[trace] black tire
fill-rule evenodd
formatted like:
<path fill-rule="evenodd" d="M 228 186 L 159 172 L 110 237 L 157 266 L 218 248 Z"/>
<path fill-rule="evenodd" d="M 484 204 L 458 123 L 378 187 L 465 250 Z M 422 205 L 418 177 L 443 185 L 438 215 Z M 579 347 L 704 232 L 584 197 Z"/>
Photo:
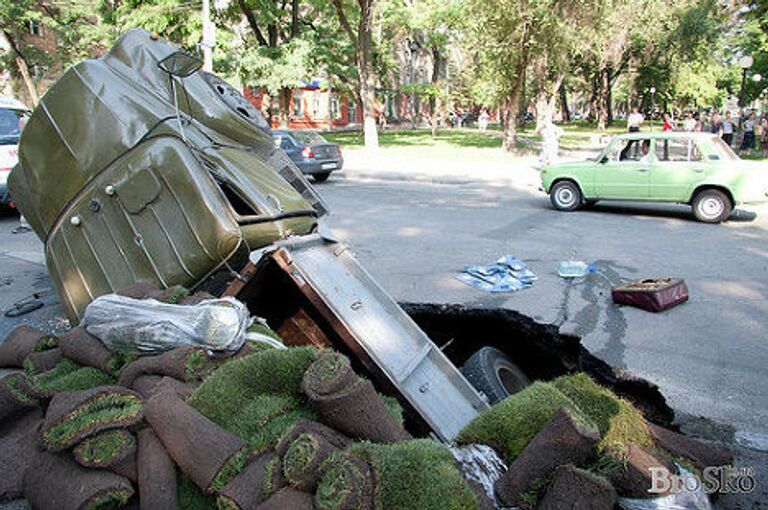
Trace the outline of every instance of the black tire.
<path fill-rule="evenodd" d="M 492 347 L 483 347 L 473 354 L 465 363 L 461 371 L 468 381 L 479 391 L 485 394 L 491 405 L 527 387 L 531 382 L 528 378 L 511 360 L 506 354 Z"/>
<path fill-rule="evenodd" d="M 332 172 L 326 172 L 322 173 L 319 173 L 313 174 L 313 177 L 314 181 L 319 183 L 324 182 L 330 177 L 331 173 Z"/>
<path fill-rule="evenodd" d="M 583 200 L 582 194 L 578 186 L 575 182 L 567 180 L 557 182 L 553 185 L 550 191 L 550 199 L 553 206 L 560 211 L 573 211 L 581 207 Z"/>
<path fill-rule="evenodd" d="M 693 211 L 696 219 L 702 222 L 715 224 L 723 221 L 729 217 L 733 210 L 733 205 L 727 195 L 721 191 L 714 189 L 708 189 L 700 191 L 696 194 L 692 202 Z"/>

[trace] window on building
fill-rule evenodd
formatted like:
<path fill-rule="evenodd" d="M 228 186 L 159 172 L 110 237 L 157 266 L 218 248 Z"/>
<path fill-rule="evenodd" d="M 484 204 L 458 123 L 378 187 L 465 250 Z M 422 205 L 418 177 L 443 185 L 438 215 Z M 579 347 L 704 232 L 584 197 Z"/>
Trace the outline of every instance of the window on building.
<path fill-rule="evenodd" d="M 330 101 L 331 118 L 334 120 L 337 120 L 341 118 L 339 101 L 338 97 L 333 96 Z"/>
<path fill-rule="evenodd" d="M 293 94 L 293 115 L 296 117 L 300 117 L 304 116 L 303 97 L 303 93 L 299 90 L 295 90 Z"/>
<path fill-rule="evenodd" d="M 30 35 L 39 36 L 41 35 L 41 29 L 40 24 L 38 20 L 28 20 L 27 22 L 27 26 L 28 32 Z"/>
<path fill-rule="evenodd" d="M 322 108 L 321 104 L 320 95 L 317 91 L 314 95 L 313 102 L 312 114 L 315 118 L 316 117 L 320 116 L 322 113 Z"/>

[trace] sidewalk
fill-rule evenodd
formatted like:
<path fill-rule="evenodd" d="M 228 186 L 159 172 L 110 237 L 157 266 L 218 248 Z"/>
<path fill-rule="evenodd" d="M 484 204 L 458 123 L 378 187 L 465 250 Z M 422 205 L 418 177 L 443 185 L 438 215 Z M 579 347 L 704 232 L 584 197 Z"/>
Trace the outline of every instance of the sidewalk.
<path fill-rule="evenodd" d="M 427 147 L 405 147 L 381 148 L 374 151 L 367 151 L 363 149 L 348 149 L 343 152 L 345 161 L 343 173 L 347 178 L 424 182 L 439 184 L 463 184 L 480 183 L 501 186 L 509 186 L 522 191 L 536 192 L 540 186 L 539 163 L 536 147 L 532 145 L 535 155 L 513 155 L 498 149 L 455 148 L 448 153 L 444 151 L 434 151 Z M 596 155 L 597 150 L 591 151 L 565 152 L 561 150 L 561 161 L 571 161 L 582 160 Z"/>

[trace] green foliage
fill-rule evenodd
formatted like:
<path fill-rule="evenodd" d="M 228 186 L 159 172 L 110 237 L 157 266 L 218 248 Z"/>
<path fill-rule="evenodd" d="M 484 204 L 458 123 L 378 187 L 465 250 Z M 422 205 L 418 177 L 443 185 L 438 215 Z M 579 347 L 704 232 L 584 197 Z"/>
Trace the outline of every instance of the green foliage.
<path fill-rule="evenodd" d="M 31 405 L 39 405 L 39 401 L 35 398 L 27 394 L 23 381 L 24 375 L 17 373 L 18 374 L 13 374 L 3 379 L 2 383 L 6 386 L 11 393 L 18 401 Z"/>
<path fill-rule="evenodd" d="M 418 439 L 409 441 L 384 445 L 365 442 L 353 444 L 348 450 L 351 454 L 366 459 L 373 467 L 375 474 L 377 508 L 385 508 L 391 510 L 408 510 L 416 508 L 423 510 L 466 510 L 479 508 L 477 498 L 458 470 L 453 457 L 444 445 L 428 439 Z"/>
<path fill-rule="evenodd" d="M 236 476 L 241 472 L 246 465 L 250 455 L 248 448 L 243 448 L 227 460 L 216 475 L 211 483 L 210 492 L 218 492 L 223 488 Z"/>
<path fill-rule="evenodd" d="M 580 411 L 576 404 L 551 384 L 542 382 L 534 382 L 531 386 L 497 403 L 471 422 L 461 431 L 456 440 L 458 444 L 481 443 L 494 447 L 508 464 L 516 458 L 530 441 L 558 410 L 563 407 L 569 410 L 574 418 L 587 424 L 591 421 Z"/>

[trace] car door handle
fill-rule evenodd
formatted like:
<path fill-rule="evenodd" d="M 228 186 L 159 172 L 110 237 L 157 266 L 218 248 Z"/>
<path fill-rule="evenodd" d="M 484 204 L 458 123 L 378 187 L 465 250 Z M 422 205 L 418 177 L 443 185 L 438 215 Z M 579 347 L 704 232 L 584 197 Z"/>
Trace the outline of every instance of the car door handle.
<path fill-rule="evenodd" d="M 638 168 L 637 170 L 638 172 L 643 173 L 648 172 L 648 168 Z"/>

